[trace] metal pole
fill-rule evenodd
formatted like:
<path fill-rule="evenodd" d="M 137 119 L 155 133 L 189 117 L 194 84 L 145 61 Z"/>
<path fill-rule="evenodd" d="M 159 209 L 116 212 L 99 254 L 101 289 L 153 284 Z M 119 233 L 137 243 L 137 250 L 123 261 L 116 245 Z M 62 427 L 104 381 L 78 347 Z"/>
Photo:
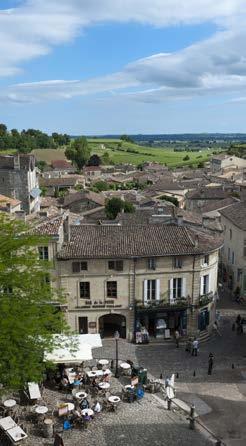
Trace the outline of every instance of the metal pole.
<path fill-rule="evenodd" d="M 117 338 L 115 339 L 116 343 L 116 361 L 115 376 L 117 378 L 119 378 L 118 362 L 118 340 Z"/>
<path fill-rule="evenodd" d="M 193 404 L 191 407 L 189 419 L 189 428 L 192 430 L 196 429 L 195 428 L 195 407 Z"/>

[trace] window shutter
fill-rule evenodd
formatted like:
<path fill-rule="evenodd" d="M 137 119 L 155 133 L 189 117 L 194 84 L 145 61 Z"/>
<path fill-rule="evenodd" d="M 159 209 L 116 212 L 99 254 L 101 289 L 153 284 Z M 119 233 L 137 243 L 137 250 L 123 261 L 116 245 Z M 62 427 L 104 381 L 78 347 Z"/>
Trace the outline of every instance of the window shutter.
<path fill-rule="evenodd" d="M 148 302 L 147 301 L 147 280 L 144 280 L 144 284 L 143 282 L 144 286 L 144 303 Z"/>
<path fill-rule="evenodd" d="M 169 294 L 170 304 L 173 304 L 174 303 L 173 292 L 173 279 L 170 279 L 169 282 Z"/>
<path fill-rule="evenodd" d="M 72 272 L 75 273 L 79 273 L 80 271 L 80 262 L 72 262 Z"/>
<path fill-rule="evenodd" d="M 186 278 L 182 278 L 182 297 L 186 297 Z"/>
<path fill-rule="evenodd" d="M 207 286 L 206 293 L 209 293 L 210 291 L 210 276 L 208 273 L 207 278 Z"/>
<path fill-rule="evenodd" d="M 156 300 L 159 301 L 160 299 L 160 279 L 156 279 Z"/>
<path fill-rule="evenodd" d="M 201 295 L 205 294 L 203 293 L 203 289 L 204 279 L 202 275 L 200 278 L 200 295 Z"/>

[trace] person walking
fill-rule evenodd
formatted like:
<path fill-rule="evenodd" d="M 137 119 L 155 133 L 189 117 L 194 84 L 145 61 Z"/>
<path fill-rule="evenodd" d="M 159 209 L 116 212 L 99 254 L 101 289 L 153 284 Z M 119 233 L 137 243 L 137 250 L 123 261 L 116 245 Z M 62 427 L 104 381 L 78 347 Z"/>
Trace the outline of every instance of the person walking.
<path fill-rule="evenodd" d="M 192 356 L 197 356 L 198 352 L 198 346 L 199 344 L 197 339 L 194 339 L 193 343 L 192 344 Z"/>
<path fill-rule="evenodd" d="M 62 437 L 57 433 L 56 432 L 54 439 L 54 446 L 64 446 L 64 443 Z"/>
<path fill-rule="evenodd" d="M 213 366 L 214 360 L 214 356 L 210 351 L 208 361 L 208 375 L 211 375 L 212 373 Z"/>
<path fill-rule="evenodd" d="M 179 348 L 180 334 L 178 330 L 179 329 L 175 330 L 175 334 L 174 335 L 176 343 L 176 348 Z"/>

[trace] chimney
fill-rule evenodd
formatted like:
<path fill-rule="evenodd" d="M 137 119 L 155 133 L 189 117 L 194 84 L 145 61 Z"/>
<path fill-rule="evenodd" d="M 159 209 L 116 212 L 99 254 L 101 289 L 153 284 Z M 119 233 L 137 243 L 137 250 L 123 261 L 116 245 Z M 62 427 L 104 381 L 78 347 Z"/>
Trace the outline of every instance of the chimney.
<path fill-rule="evenodd" d="M 183 215 L 181 214 L 177 214 L 177 222 L 178 226 L 182 226 L 183 224 Z"/>

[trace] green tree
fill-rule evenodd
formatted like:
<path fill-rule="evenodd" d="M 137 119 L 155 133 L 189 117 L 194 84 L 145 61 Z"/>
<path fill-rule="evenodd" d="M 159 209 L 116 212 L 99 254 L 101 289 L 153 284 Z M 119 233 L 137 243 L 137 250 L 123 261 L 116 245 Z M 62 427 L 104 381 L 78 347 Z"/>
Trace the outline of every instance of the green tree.
<path fill-rule="evenodd" d="M 38 260 L 38 246 L 47 245 L 47 241 L 29 233 L 22 222 L 0 215 L 0 315 L 0 381 L 6 389 L 21 389 L 28 382 L 41 380 L 44 369 L 43 354 L 45 350 L 52 350 L 55 346 L 55 341 L 51 334 L 63 332 L 67 330 L 63 315 L 51 302 L 57 301 L 61 297 L 54 294 L 48 280 L 50 267 L 49 262 Z"/>
<path fill-rule="evenodd" d="M 111 162 L 110 157 L 108 152 L 104 152 L 102 156 L 101 157 L 102 163 L 105 165 L 109 165 Z"/>
<path fill-rule="evenodd" d="M 72 141 L 71 146 L 66 149 L 65 153 L 66 157 L 74 163 L 80 171 L 85 165 L 90 157 L 90 149 L 88 145 L 87 140 L 85 137 L 81 137 Z"/>
<path fill-rule="evenodd" d="M 119 138 L 123 141 L 131 143 L 134 143 L 134 140 L 127 135 L 125 134 L 123 135 Z"/>
<path fill-rule="evenodd" d="M 98 181 L 94 183 L 92 189 L 97 192 L 100 192 L 109 190 L 109 185 L 104 181 Z"/>
<path fill-rule="evenodd" d="M 0 123 L 0 136 L 2 136 L 6 135 L 7 131 L 7 126 L 4 124 Z"/>
<path fill-rule="evenodd" d="M 121 200 L 121 199 L 117 197 L 114 197 L 106 201 L 105 212 L 107 217 L 111 220 L 115 219 L 119 213 L 123 210 L 128 213 L 134 212 L 135 208 L 134 207 L 130 202 Z"/>

